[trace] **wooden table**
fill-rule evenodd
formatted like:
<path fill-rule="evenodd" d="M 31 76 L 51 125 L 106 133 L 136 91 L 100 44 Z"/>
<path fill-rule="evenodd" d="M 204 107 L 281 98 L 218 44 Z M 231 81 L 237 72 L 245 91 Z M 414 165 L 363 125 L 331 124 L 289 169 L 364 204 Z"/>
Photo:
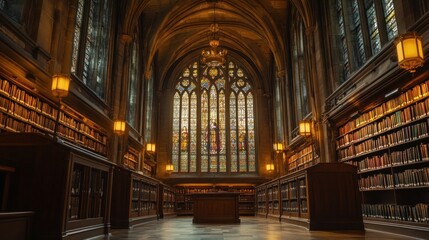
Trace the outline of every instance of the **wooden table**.
<path fill-rule="evenodd" d="M 194 202 L 193 212 L 194 216 L 193 219 L 193 223 L 240 223 L 239 214 L 239 197 L 240 193 L 236 192 L 209 192 L 207 193 L 196 193 L 191 195 Z"/>

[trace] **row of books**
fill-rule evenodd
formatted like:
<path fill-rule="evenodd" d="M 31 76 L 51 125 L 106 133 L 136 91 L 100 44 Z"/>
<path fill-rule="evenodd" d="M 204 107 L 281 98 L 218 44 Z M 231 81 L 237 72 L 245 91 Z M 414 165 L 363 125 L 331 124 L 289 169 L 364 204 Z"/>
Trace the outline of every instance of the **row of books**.
<path fill-rule="evenodd" d="M 34 127 L 38 129 L 42 132 L 45 131 L 52 133 L 54 131 L 55 123 L 53 119 L 40 114 L 34 111 L 29 111 L 25 109 L 21 109 L 20 111 L 14 112 L 9 112 L 9 114 L 0 110 L 1 117 L 6 123 L 6 118 L 10 118 L 8 125 L 4 123 L 2 124 L 8 126 L 16 131 L 20 131 L 12 126 L 18 126 L 22 124 L 12 122 L 22 122 L 23 125 L 32 125 L 33 127 L 27 126 L 27 129 L 33 129 Z M 29 132 L 33 132 L 35 131 L 30 131 L 26 130 Z"/>
<path fill-rule="evenodd" d="M 106 135 L 101 133 L 93 128 L 82 122 L 78 122 L 77 120 L 73 118 L 68 116 L 65 112 L 60 112 L 59 118 L 59 122 L 72 130 L 91 137 L 98 141 L 99 141 L 104 144 L 107 144 L 107 137 Z"/>
<path fill-rule="evenodd" d="M 71 196 L 70 199 L 69 211 L 68 216 L 69 220 L 74 220 L 79 219 L 80 212 L 81 206 L 81 200 L 80 196 Z"/>
<path fill-rule="evenodd" d="M 404 106 L 417 102 L 421 99 L 425 98 L 429 95 L 428 91 L 428 87 L 429 81 L 424 82 L 415 86 L 411 89 L 403 93 L 399 96 L 395 98 L 391 99 L 376 107 L 371 110 L 364 113 L 359 116 L 353 120 L 340 127 L 339 130 L 340 136 L 348 132 L 353 130 L 358 127 L 375 120 L 379 118 Z M 429 108 L 425 108 L 427 113 L 428 110 L 429 112 Z"/>
<path fill-rule="evenodd" d="M 54 131 L 40 126 L 31 124 L 27 122 L 20 121 L 19 119 L 15 118 L 13 118 L 10 116 L 1 112 L 0 113 L 0 129 L 5 129 L 6 131 L 15 132 L 19 132 L 38 133 L 43 134 L 47 132 L 52 132 Z"/>
<path fill-rule="evenodd" d="M 277 202 L 270 202 L 268 205 L 269 210 L 278 210 L 279 208 L 279 203 Z"/>
<path fill-rule="evenodd" d="M 296 192 L 297 187 L 297 183 L 298 182 L 295 181 L 282 185 L 281 191 L 281 195 L 282 199 L 296 199 L 297 197 L 297 190 Z"/>
<path fill-rule="evenodd" d="M 415 146 L 410 147 L 403 150 L 395 151 L 391 151 L 390 155 L 386 152 L 381 155 L 377 155 L 371 156 L 365 158 L 360 161 L 350 161 L 346 162 L 358 167 L 358 172 L 362 172 L 366 171 L 379 169 L 389 167 L 398 166 L 426 161 L 429 161 L 429 144 L 423 144 Z"/>
<path fill-rule="evenodd" d="M 138 157 L 134 152 L 127 151 L 124 155 L 124 165 L 132 169 L 136 170 L 138 167 L 139 158 Z"/>
<path fill-rule="evenodd" d="M 403 188 L 421 186 L 429 186 L 429 168 L 422 168 L 420 169 L 408 169 L 397 173 L 389 174 L 380 173 L 378 174 L 359 179 L 359 186 L 360 190 L 386 189 L 390 189 L 395 187 L 398 188 Z"/>
<path fill-rule="evenodd" d="M 423 138 L 428 136 L 428 132 L 424 130 L 427 129 L 427 125 L 425 121 L 424 123 L 419 123 L 412 125 L 407 126 L 395 131 L 388 134 L 382 135 L 377 136 L 366 140 L 338 151 L 339 160 L 345 160 L 348 158 L 366 154 L 366 153 L 389 147 L 395 145 L 408 142 L 414 140 Z"/>
<path fill-rule="evenodd" d="M 384 204 L 362 204 L 362 212 L 364 217 L 382 218 L 385 219 L 403 221 L 414 222 L 429 223 L 429 204 L 423 203 L 419 203 L 415 205 L 406 205 Z"/>
<path fill-rule="evenodd" d="M 300 179 L 299 182 L 299 195 L 301 199 L 306 198 L 307 194 L 306 189 L 306 183 L 305 179 Z"/>
<path fill-rule="evenodd" d="M 367 124 L 356 130 L 349 132 L 344 135 L 340 136 L 337 140 L 337 146 L 340 147 L 345 146 L 354 142 L 359 141 L 364 138 L 383 133 L 395 127 L 397 127 L 422 118 L 426 116 L 429 112 L 429 97 L 424 102 L 413 105 L 380 119 L 369 124 Z M 427 104 L 422 107 L 426 108 L 422 114 L 420 109 L 418 111 L 422 104 Z M 425 129 L 427 132 L 427 126 Z"/>
<path fill-rule="evenodd" d="M 0 110 L 2 110 L 0 122 L 6 130 L 20 132 L 45 133 L 54 133 L 55 121 L 58 111 L 56 107 L 38 97 L 33 95 L 17 85 L 4 79 L 0 79 L 0 90 L 3 96 L 0 95 Z M 61 111 L 60 114 L 58 132 L 60 136 L 91 150 L 106 155 L 107 153 L 107 136 L 89 125 L 68 115 Z M 2 119 L 7 117 L 7 121 Z M 71 132 L 71 128 L 76 132 Z"/>
<path fill-rule="evenodd" d="M 288 162 L 289 167 L 288 168 L 289 171 L 293 171 L 299 169 L 303 167 L 307 167 L 313 164 L 310 163 L 314 163 L 314 160 L 318 158 L 318 156 L 313 149 L 314 149 L 312 145 L 310 145 L 301 150 L 294 154 L 289 157 Z"/>
<path fill-rule="evenodd" d="M 283 212 L 298 212 L 299 210 L 299 205 L 297 201 L 289 201 L 287 202 L 283 202 L 282 204 L 282 208 Z"/>

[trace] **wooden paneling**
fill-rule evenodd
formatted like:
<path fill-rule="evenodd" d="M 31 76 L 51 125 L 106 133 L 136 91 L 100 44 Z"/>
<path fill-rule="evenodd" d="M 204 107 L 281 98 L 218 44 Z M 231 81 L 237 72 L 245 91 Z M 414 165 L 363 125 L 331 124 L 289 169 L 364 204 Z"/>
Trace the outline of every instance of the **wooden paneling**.
<path fill-rule="evenodd" d="M 235 192 L 210 192 L 206 193 L 194 193 L 191 197 L 194 202 L 194 212 L 193 223 L 240 223 L 239 214 L 239 206 L 238 202 L 240 194 Z"/>

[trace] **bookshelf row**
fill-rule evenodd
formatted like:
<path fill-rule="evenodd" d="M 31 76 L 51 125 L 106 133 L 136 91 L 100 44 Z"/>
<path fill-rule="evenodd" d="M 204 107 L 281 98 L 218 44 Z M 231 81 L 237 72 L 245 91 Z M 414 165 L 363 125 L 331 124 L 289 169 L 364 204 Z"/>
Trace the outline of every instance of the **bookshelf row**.
<path fill-rule="evenodd" d="M 409 147 L 402 150 L 393 151 L 389 153 L 386 152 L 380 155 L 369 156 L 359 161 L 347 161 L 350 163 L 358 167 L 358 172 L 361 173 L 380 170 L 381 169 L 393 167 L 400 167 L 406 165 L 412 165 L 416 164 L 425 163 L 429 161 L 429 143 L 421 143 L 421 144 Z"/>
<path fill-rule="evenodd" d="M 422 168 L 418 169 L 408 169 L 402 172 L 391 174 L 385 174 L 381 173 L 367 177 L 359 178 L 359 186 L 360 190 L 384 189 L 399 188 L 415 187 L 420 186 L 425 186 L 429 187 L 429 168 Z"/>
<path fill-rule="evenodd" d="M 421 122 L 413 125 L 409 125 L 392 132 L 389 132 L 383 135 L 379 135 L 369 138 L 364 141 L 356 143 L 338 151 L 339 156 L 339 160 L 342 161 L 353 157 L 357 157 L 361 155 L 388 148 L 392 147 L 396 147 L 402 144 L 407 144 L 411 141 L 424 140 L 428 137 L 427 122 Z"/>
<path fill-rule="evenodd" d="M 224 186 L 218 185 L 220 186 L 175 186 L 176 198 L 176 213 L 179 215 L 187 215 L 193 213 L 193 205 L 192 194 L 197 193 L 205 193 L 222 191 L 229 192 L 239 192 L 239 215 L 255 215 L 255 190 L 253 186 L 236 186 L 232 185 Z"/>
<path fill-rule="evenodd" d="M 366 112 L 361 114 L 351 121 L 350 121 L 339 128 L 339 132 L 340 136 L 344 135 L 348 133 L 356 130 L 366 124 L 371 123 L 379 119 L 384 117 L 388 117 L 390 113 L 410 105 L 415 104 L 411 109 L 407 110 L 408 113 L 406 119 L 412 119 L 427 115 L 429 111 L 429 103 L 427 99 L 425 99 L 429 94 L 428 85 L 429 87 L 429 80 L 415 86 L 407 91 L 406 91 L 399 96 L 389 100 L 370 110 Z M 420 101 L 425 98 L 424 102 Z"/>
<path fill-rule="evenodd" d="M 291 171 L 296 171 L 296 170 L 308 167 L 315 164 L 318 157 L 317 153 L 314 151 L 314 147 L 311 143 L 311 145 L 306 147 L 299 151 L 291 155 L 288 160 L 288 171 L 293 172 Z"/>
<path fill-rule="evenodd" d="M 129 147 L 128 151 L 124 154 L 124 166 L 125 166 L 129 168 L 134 170 L 138 170 L 139 164 L 139 155 L 138 151 L 133 148 Z"/>
<path fill-rule="evenodd" d="M 429 223 L 429 211 L 428 204 L 420 203 L 415 205 L 406 205 L 384 204 L 363 204 L 362 206 L 363 216 L 365 217 L 378 218 L 401 221 L 412 222 Z"/>
<path fill-rule="evenodd" d="M 47 134 L 54 134 L 56 125 L 58 123 L 57 132 L 58 136 L 77 145 L 95 152 L 104 156 L 107 156 L 107 136 L 103 130 L 68 107 L 59 109 L 55 104 L 21 85 L 0 75 L 0 130 L 12 132 L 23 132 Z"/>
<path fill-rule="evenodd" d="M 157 200 L 158 200 L 157 195 L 158 193 L 157 186 L 135 178 L 132 182 L 132 190 L 131 192 L 132 196 L 131 203 L 131 207 L 130 211 L 136 215 L 140 216 L 144 216 L 154 214 L 156 214 Z"/>
<path fill-rule="evenodd" d="M 346 123 L 338 127 L 338 136 L 336 140 L 336 144 L 338 161 L 347 163 L 356 166 L 358 171 L 358 183 L 362 198 L 363 217 L 399 221 L 408 226 L 415 222 L 426 223 L 421 216 L 425 211 L 427 217 L 427 208 L 429 201 L 429 79 L 403 91 L 397 96 L 386 100 L 382 103 L 364 112 L 359 113 Z"/>

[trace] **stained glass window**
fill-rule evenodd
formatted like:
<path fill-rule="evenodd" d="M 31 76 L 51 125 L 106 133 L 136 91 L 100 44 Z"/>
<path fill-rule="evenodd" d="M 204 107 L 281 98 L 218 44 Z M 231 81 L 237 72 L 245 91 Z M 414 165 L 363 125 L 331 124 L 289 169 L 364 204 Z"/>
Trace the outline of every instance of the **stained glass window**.
<path fill-rule="evenodd" d="M 365 7 L 366 15 L 368 23 L 370 39 L 372 52 L 372 55 L 374 55 L 380 51 L 381 49 L 381 42 L 379 33 L 378 29 L 376 12 L 375 7 L 374 1 L 372 0 L 365 0 Z"/>
<path fill-rule="evenodd" d="M 394 6 L 393 4 L 393 0 L 382 0 L 383 11 L 385 19 L 387 31 L 388 39 L 389 41 L 396 37 L 398 35 L 398 31 L 396 19 Z"/>
<path fill-rule="evenodd" d="M 353 45 L 356 47 L 356 55 L 357 61 L 356 61 L 358 66 L 362 66 L 365 61 L 365 53 L 363 35 L 361 25 L 361 21 L 359 12 L 359 8 L 357 0 L 353 0 L 352 3 L 352 20 L 353 24 L 352 28 L 352 32 L 354 40 L 357 43 Z"/>
<path fill-rule="evenodd" d="M 199 168 L 201 172 L 225 173 L 230 172 L 256 172 L 256 162 L 254 120 L 254 97 L 252 89 L 244 70 L 231 61 L 226 66 L 212 67 L 195 62 L 187 66 L 178 78 L 173 99 L 172 153 L 172 162 L 176 173 L 197 172 Z"/>
<path fill-rule="evenodd" d="M 293 87 L 294 91 L 293 93 L 295 102 L 294 106 L 295 110 L 295 125 L 300 120 L 304 118 L 309 112 L 309 106 L 307 90 L 306 77 L 305 59 L 304 36 L 304 25 L 302 20 L 296 22 L 296 24 L 293 29 L 292 42 L 292 61 Z"/>
<path fill-rule="evenodd" d="M 343 64 L 343 75 L 340 79 L 340 83 L 344 81 L 350 73 L 350 68 L 348 52 L 347 39 L 346 40 L 345 26 L 343 14 L 343 9 L 341 0 L 337 0 L 336 3 L 336 10 L 338 19 L 339 27 L 339 35 L 341 43 L 342 58 Z"/>
<path fill-rule="evenodd" d="M 137 37 L 135 34 L 134 42 L 133 40 L 130 58 L 129 75 L 129 80 L 128 97 L 129 105 L 128 110 L 127 119 L 130 125 L 136 128 L 137 126 L 137 112 L 138 104 L 137 99 L 138 81 L 138 50 Z"/>
<path fill-rule="evenodd" d="M 75 75 L 101 98 L 105 98 L 105 88 L 108 53 L 109 31 L 111 16 L 111 8 L 109 0 L 77 0 L 77 8 L 73 41 L 71 72 Z"/>
<path fill-rule="evenodd" d="M 371 57 L 377 54 L 381 51 L 383 45 L 390 43 L 398 34 L 398 29 L 395 16 L 394 1 L 392 0 L 332 0 L 335 5 L 337 14 L 338 34 L 342 51 L 343 74 L 339 78 L 340 82 L 345 81 L 347 77 L 352 72 L 360 68 Z"/>

